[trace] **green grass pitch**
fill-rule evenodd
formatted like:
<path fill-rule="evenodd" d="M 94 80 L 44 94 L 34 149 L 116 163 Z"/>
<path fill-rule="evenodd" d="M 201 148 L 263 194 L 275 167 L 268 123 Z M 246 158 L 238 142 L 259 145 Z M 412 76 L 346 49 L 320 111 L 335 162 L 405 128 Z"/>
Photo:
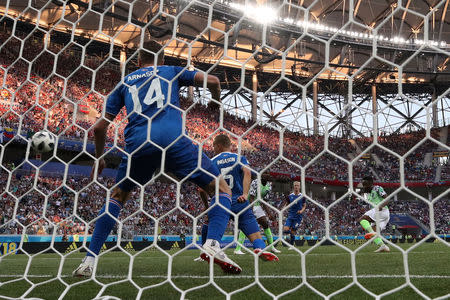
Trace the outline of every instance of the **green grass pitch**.
<path fill-rule="evenodd" d="M 130 256 L 121 252 L 104 253 L 99 262 L 95 279 L 85 280 L 71 277 L 71 272 L 79 263 L 84 254 L 77 252 L 68 253 L 62 264 L 59 254 L 39 254 L 30 259 L 25 255 L 10 255 L 0 259 L 0 298 L 9 298 L 74 299 L 92 299 L 99 296 L 109 295 L 124 299 L 179 299 L 182 295 L 177 289 L 184 290 L 201 287 L 186 293 L 185 299 L 226 299 L 219 289 L 228 292 L 239 290 L 230 299 L 272 299 L 263 289 L 277 296 L 290 290 L 294 291 L 279 298 L 281 299 L 322 299 L 315 290 L 327 296 L 338 291 L 331 299 L 374 299 L 357 285 L 360 284 L 376 295 L 405 285 L 405 262 L 407 261 L 412 286 L 431 298 L 450 296 L 450 248 L 442 242 L 421 244 L 410 252 L 406 261 L 401 251 L 391 247 L 392 253 L 372 253 L 376 246 L 368 245 L 359 250 L 354 257 L 354 267 L 356 271 L 358 284 L 353 284 L 351 254 L 338 246 L 324 246 L 316 247 L 303 258 L 295 251 L 290 251 L 281 246 L 280 262 L 260 262 L 257 270 L 259 281 L 255 280 L 255 263 L 252 254 L 240 256 L 234 255 L 230 249 L 226 253 L 244 269 L 240 275 L 227 275 L 214 265 L 214 280 L 210 280 L 208 263 L 192 261 L 199 255 L 199 250 L 172 250 L 165 253 L 158 250 L 150 250 L 137 254 L 133 250 L 127 253 L 135 256 L 131 266 Z M 411 286 L 404 286 L 394 293 L 383 297 L 383 299 L 423 299 Z M 173 255 L 171 278 L 167 278 L 170 262 L 167 254 Z M 405 249 L 416 244 L 396 244 Z M 311 248 L 304 246 L 296 248 L 304 252 Z M 22 277 L 28 267 L 27 278 Z M 349 246 L 353 251 L 358 246 Z M 140 292 L 138 287 L 145 288 Z"/>

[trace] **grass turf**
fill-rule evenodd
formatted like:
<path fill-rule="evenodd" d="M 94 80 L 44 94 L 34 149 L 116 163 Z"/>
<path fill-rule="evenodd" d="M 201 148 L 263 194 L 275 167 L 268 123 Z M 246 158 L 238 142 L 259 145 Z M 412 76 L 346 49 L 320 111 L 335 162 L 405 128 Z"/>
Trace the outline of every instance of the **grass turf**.
<path fill-rule="evenodd" d="M 322 299 L 317 294 L 329 295 L 340 290 L 332 299 L 373 299 L 373 297 L 362 290 L 361 286 L 375 294 L 381 294 L 401 286 L 405 286 L 394 293 L 387 295 L 382 299 L 423 299 L 413 288 L 432 298 L 450 295 L 450 267 L 450 248 L 442 243 L 425 243 L 409 252 L 407 261 L 412 286 L 406 286 L 404 258 L 402 252 L 392 247 L 390 253 L 373 253 L 374 245 L 361 248 L 354 256 L 354 260 L 358 284 L 353 284 L 351 254 L 338 246 L 300 247 L 296 249 L 304 252 L 310 250 L 303 260 L 298 252 L 281 247 L 280 262 L 259 262 L 257 271 L 259 275 L 259 283 L 255 279 L 255 258 L 250 254 L 239 256 L 232 254 L 232 250 L 227 250 L 227 254 L 244 269 L 240 275 L 228 275 L 223 273 L 220 268 L 213 266 L 214 280 L 210 280 L 208 263 L 192 261 L 199 255 L 199 250 L 171 250 L 165 253 L 158 250 L 149 250 L 138 254 L 132 251 L 127 253 L 117 252 L 104 253 L 99 262 L 95 279 L 87 279 L 72 278 L 71 273 L 78 265 L 84 254 L 77 252 L 67 253 L 63 262 L 60 254 L 39 254 L 30 258 L 25 255 L 11 255 L 3 257 L 0 261 L 0 297 L 56 299 L 91 299 L 101 295 L 109 295 L 124 299 L 179 299 L 181 295 L 180 291 L 200 287 L 186 292 L 185 299 L 226 299 L 221 290 L 228 293 L 236 291 L 230 299 L 271 299 L 270 293 L 277 295 L 287 293 L 279 299 Z M 414 244 L 396 244 L 406 249 Z M 354 251 L 359 246 L 345 246 Z M 166 277 L 172 265 L 171 278 Z M 169 260 L 168 253 L 174 257 L 171 263 Z M 27 277 L 22 276 L 28 267 Z M 302 277 L 303 268 L 307 278 Z M 132 280 L 126 279 L 129 273 Z M 59 271 L 61 276 L 57 277 Z"/>

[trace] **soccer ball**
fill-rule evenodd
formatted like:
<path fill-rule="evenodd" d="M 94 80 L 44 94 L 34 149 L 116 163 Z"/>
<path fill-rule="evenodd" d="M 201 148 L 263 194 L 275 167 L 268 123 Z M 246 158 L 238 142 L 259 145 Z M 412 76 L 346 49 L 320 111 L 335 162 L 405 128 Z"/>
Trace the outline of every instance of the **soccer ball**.
<path fill-rule="evenodd" d="M 51 151 L 54 149 L 56 139 L 54 135 L 48 131 L 46 130 L 41 130 L 33 135 L 31 142 L 31 146 L 36 152 L 43 153 Z"/>

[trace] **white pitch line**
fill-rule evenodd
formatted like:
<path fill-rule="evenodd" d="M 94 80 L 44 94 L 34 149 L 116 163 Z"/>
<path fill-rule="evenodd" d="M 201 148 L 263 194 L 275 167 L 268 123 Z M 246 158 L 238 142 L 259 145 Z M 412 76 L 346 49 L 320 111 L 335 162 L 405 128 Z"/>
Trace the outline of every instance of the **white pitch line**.
<path fill-rule="evenodd" d="M 315 256 L 339 256 L 350 255 L 349 251 L 344 253 L 312 253 L 306 254 L 306 257 Z M 440 251 L 423 251 L 419 252 L 412 252 L 407 255 L 420 254 L 449 254 L 450 252 Z M 57 257 L 39 257 L 38 260 L 60 260 L 63 258 Z M 278 257 L 298 257 L 300 258 L 299 254 L 289 253 L 291 254 L 282 254 Z M 360 256 L 365 255 L 376 255 L 372 252 L 357 252 L 356 255 Z M 81 260 L 81 257 L 67 257 L 63 260 Z M 160 255 L 156 257 L 152 256 L 142 258 L 145 259 L 161 259 Z M 101 259 L 113 259 L 115 260 L 119 258 L 115 257 L 105 257 L 103 255 Z M 20 256 L 11 256 L 7 259 L 20 259 Z M 178 256 L 178 258 L 191 259 L 191 256 Z M 402 252 L 391 252 L 391 254 L 402 254 Z M 124 259 L 128 259 L 128 255 L 127 257 L 123 257 Z M 165 254 L 161 256 L 166 257 Z M 231 252 L 229 255 L 233 255 Z"/>
<path fill-rule="evenodd" d="M 306 277 L 309 279 L 340 279 L 353 278 L 353 275 L 311 275 Z M 260 275 L 259 278 L 266 279 L 301 279 L 303 276 L 293 275 L 285 275 Z M 405 276 L 403 275 L 370 274 L 364 275 L 357 275 L 357 278 L 405 278 Z M 450 279 L 450 275 L 409 275 L 410 278 L 441 279 Z M 172 275 L 171 279 L 209 279 L 209 276 L 195 275 Z M 256 276 L 248 275 L 226 276 L 220 275 L 213 278 L 226 279 L 252 279 Z M 164 275 L 140 275 L 138 276 L 132 276 L 132 278 L 137 278 L 164 279 L 168 277 Z M 127 276 L 119 275 L 97 275 L 96 278 L 115 279 L 127 278 Z M 27 278 L 56 278 L 56 276 L 50 275 L 28 275 Z M 22 275 L 14 275 L 0 274 L 0 278 L 16 278 L 25 277 Z M 62 275 L 61 278 L 72 277 L 71 275 Z"/>

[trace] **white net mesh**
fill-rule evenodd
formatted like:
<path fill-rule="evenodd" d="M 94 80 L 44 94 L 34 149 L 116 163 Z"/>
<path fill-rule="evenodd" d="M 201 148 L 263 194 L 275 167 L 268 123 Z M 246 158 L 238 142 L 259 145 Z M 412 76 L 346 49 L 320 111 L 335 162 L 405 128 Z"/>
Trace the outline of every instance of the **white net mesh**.
<path fill-rule="evenodd" d="M 3 298 L 84 299 L 106 297 L 154 299 L 160 298 L 265 299 L 330 298 L 405 297 L 449 298 L 449 234 L 450 138 L 449 133 L 450 101 L 448 97 L 449 28 L 448 1 L 421 2 L 367 3 L 360 1 L 83 1 L 0 1 L 0 144 L 0 294 Z M 272 191 L 265 198 L 258 195 L 274 237 L 273 246 L 282 251 L 277 262 L 261 262 L 245 241 L 242 256 L 232 254 L 238 234 L 238 223 L 230 221 L 221 245 L 229 256 L 244 269 L 240 275 L 224 274 L 216 267 L 192 261 L 199 255 L 201 226 L 206 222 L 206 213 L 195 185 L 161 167 L 147 183 L 138 183 L 103 248 L 91 279 L 72 278 L 72 273 L 87 250 L 98 213 L 118 183 L 114 181 L 120 161 L 125 152 L 124 129 L 132 114 L 122 109 L 107 132 L 105 153 L 106 169 L 93 181 L 89 176 L 95 154 L 94 127 L 105 114 L 106 99 L 125 76 L 137 69 L 137 54 L 144 41 L 155 40 L 163 45 L 166 63 L 218 77 L 221 83 L 221 110 L 208 106 L 212 98 L 206 78 L 199 87 L 183 87 L 179 89 L 180 109 L 151 94 L 147 102 L 163 109 L 176 108 L 182 115 L 187 137 L 210 157 L 214 156 L 212 140 L 222 132 L 232 139 L 232 151 L 247 158 L 255 178 L 272 181 Z M 387 191 L 387 202 L 379 204 L 373 216 L 377 236 L 366 242 L 359 218 L 373 207 L 366 195 L 359 191 L 362 178 L 369 175 Z M 296 180 L 307 202 L 302 221 L 293 238 L 284 230 L 290 207 L 284 204 Z M 37 155 L 29 146 L 30 137 L 43 128 L 59 136 L 54 152 Z M 390 253 L 373 253 L 378 235 L 390 249 Z M 384 225 L 383 205 L 389 206 L 390 222 Z M 164 166 L 168 149 L 160 147 Z M 135 105 L 133 114 L 144 115 Z M 124 82 L 128 91 L 134 87 Z"/>

